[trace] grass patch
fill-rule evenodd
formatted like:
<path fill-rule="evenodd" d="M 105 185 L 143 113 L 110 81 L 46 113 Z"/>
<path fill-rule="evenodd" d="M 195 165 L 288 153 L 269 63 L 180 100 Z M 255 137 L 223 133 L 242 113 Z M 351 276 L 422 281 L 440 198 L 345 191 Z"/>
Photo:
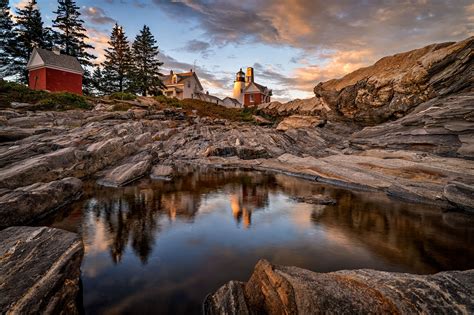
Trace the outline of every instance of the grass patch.
<path fill-rule="evenodd" d="M 109 99 L 120 100 L 124 100 L 131 101 L 136 99 L 137 97 L 136 95 L 131 93 L 125 92 L 114 92 L 116 93 L 112 93 L 109 97 L 111 98 Z"/>
<path fill-rule="evenodd" d="M 158 96 L 154 97 L 157 102 L 166 107 L 183 107 L 183 105 L 182 101 L 181 101 L 176 98 L 170 98 L 163 95 Z"/>
<path fill-rule="evenodd" d="M 114 104 L 112 108 L 113 111 L 127 111 L 133 107 L 132 105 L 125 103 L 116 103 L 118 104 Z"/>

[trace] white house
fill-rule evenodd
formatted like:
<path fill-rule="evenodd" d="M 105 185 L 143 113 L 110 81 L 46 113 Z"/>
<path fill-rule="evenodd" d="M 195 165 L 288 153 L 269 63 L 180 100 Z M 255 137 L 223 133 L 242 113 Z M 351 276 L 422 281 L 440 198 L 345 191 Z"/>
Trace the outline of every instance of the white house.
<path fill-rule="evenodd" d="M 237 99 L 229 97 L 225 97 L 222 101 L 222 105 L 229 108 L 243 108 L 243 106 Z"/>
<path fill-rule="evenodd" d="M 182 73 L 175 73 L 171 70 L 169 75 L 164 76 L 162 80 L 166 88 L 163 90 L 163 94 L 168 97 L 174 97 L 180 100 L 190 98 L 199 98 L 197 94 L 203 94 L 203 88 L 196 73 L 192 69 L 188 72 Z"/>
<path fill-rule="evenodd" d="M 222 100 L 219 98 L 210 94 L 207 92 L 205 93 L 195 93 L 194 99 L 197 99 L 211 103 L 217 104 L 218 105 L 222 105 Z"/>

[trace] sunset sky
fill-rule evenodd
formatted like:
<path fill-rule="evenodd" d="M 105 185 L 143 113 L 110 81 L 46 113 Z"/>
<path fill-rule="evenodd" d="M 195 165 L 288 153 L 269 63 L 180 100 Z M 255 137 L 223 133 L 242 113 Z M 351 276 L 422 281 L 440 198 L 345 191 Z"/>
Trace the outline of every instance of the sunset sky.
<path fill-rule="evenodd" d="M 383 56 L 416 48 L 435 42 L 455 41 L 474 35 L 474 5 L 472 1 L 431 1 L 427 0 L 411 1 L 324 1 L 292 0 L 270 1 L 266 0 L 250 1 L 188 1 L 174 2 L 155 0 L 78 0 L 91 39 L 96 47 L 95 53 L 100 61 L 114 21 L 124 26 L 127 36 L 131 41 L 145 23 L 149 26 L 159 43 L 165 70 L 188 71 L 196 63 L 196 70 L 206 90 L 220 97 L 231 95 L 234 74 L 242 67 L 254 66 L 256 81 L 275 90 L 273 99 L 282 100 L 311 97 L 313 88 L 318 82 L 337 77 L 373 62 Z M 44 20 L 49 25 L 57 5 L 53 0 L 38 0 Z M 21 5 L 24 1 L 11 1 L 12 6 Z"/>

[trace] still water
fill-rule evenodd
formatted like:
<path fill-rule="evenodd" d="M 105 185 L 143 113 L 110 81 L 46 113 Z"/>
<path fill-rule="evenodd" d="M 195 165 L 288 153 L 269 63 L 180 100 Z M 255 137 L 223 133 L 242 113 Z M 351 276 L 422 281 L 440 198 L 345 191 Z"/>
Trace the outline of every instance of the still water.
<path fill-rule="evenodd" d="M 258 259 L 264 258 L 275 264 L 293 265 L 320 272 L 361 268 L 418 273 L 434 273 L 442 270 L 474 268 L 474 220 L 462 214 L 445 213 L 434 207 L 408 203 L 392 200 L 379 193 L 353 192 L 286 176 L 238 171 L 185 172 L 170 182 L 145 179 L 123 188 L 108 188 L 89 183 L 82 199 L 42 223 L 80 233 L 84 241 L 85 255 L 82 266 L 83 302 L 85 312 L 90 314 L 147 313 L 172 314 L 201 313 L 201 303 L 206 295 L 230 280 L 247 280 Z M 295 197 L 316 195 L 317 193 L 337 199 L 337 205 L 324 206 L 295 201 Z"/>

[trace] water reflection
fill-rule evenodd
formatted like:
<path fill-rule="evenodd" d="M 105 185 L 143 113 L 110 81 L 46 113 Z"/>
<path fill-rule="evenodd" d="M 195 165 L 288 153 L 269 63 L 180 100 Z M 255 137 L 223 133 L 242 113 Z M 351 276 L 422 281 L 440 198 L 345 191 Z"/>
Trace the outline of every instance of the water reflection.
<path fill-rule="evenodd" d="M 273 175 L 236 171 L 218 172 L 186 172 L 171 182 L 143 180 L 132 186 L 117 189 L 88 184 L 84 198 L 44 223 L 80 233 L 84 241 L 86 253 L 83 265 L 84 301 L 86 312 L 95 313 L 141 313 L 150 311 L 164 313 L 200 313 L 200 303 L 205 295 L 231 279 L 246 280 L 258 258 L 265 258 L 275 263 L 294 265 L 318 271 L 328 271 L 352 268 L 369 268 L 420 273 L 431 273 L 442 270 L 474 268 L 474 221 L 463 215 L 446 213 L 432 207 L 395 202 L 380 194 L 347 191 L 281 175 Z M 336 205 L 326 206 L 295 202 L 291 197 L 317 195 L 325 195 L 338 200 Z"/>

